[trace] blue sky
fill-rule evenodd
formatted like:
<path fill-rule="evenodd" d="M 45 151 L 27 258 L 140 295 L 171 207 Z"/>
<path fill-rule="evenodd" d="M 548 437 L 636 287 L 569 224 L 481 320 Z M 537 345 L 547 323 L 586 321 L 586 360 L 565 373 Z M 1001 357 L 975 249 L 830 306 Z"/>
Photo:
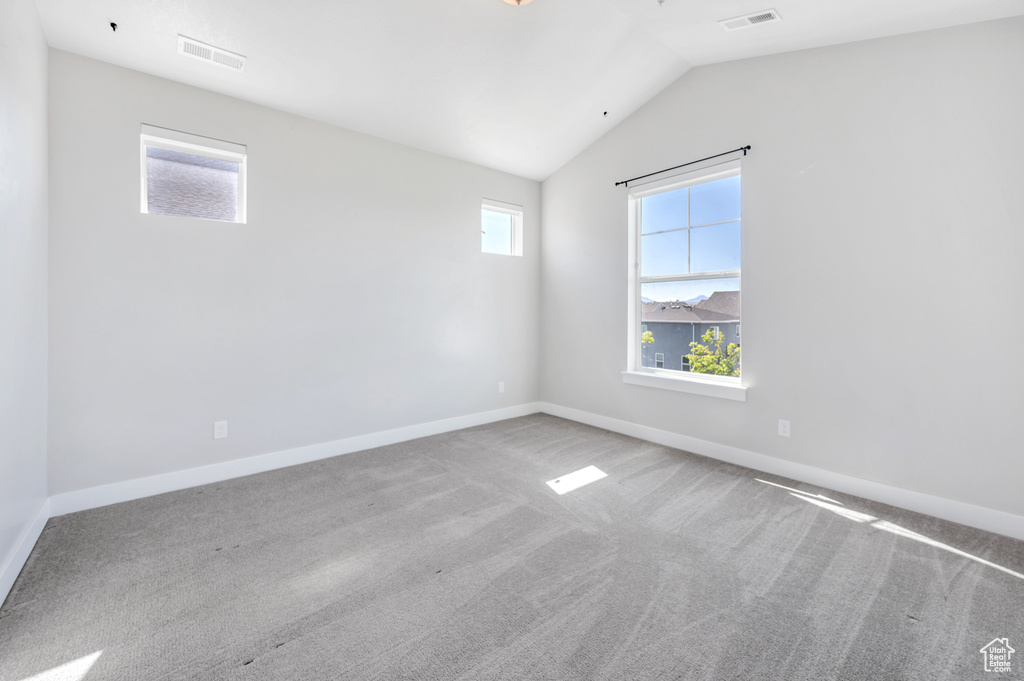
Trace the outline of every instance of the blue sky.
<path fill-rule="evenodd" d="M 740 176 L 734 176 L 641 198 L 641 275 L 647 276 L 740 270 Z M 702 295 L 709 296 L 716 291 L 739 291 L 739 278 L 731 278 L 642 285 L 642 297 L 654 300 L 686 300 Z"/>
<path fill-rule="evenodd" d="M 511 254 L 512 218 L 509 214 L 486 210 L 482 210 L 482 253 Z"/>
<path fill-rule="evenodd" d="M 709 297 L 716 291 L 740 291 L 740 282 L 738 278 L 727 278 L 723 279 L 701 280 L 681 282 L 641 284 L 641 296 L 650 300 L 661 301 L 671 301 L 675 300 L 686 301 L 701 295 Z"/>

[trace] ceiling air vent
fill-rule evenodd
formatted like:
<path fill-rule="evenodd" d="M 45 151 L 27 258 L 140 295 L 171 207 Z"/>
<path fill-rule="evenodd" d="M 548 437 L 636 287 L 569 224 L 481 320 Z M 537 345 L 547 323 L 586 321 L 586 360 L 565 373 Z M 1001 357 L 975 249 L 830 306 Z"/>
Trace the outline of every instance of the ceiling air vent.
<path fill-rule="evenodd" d="M 768 9 L 738 17 L 718 21 L 724 30 L 730 31 L 752 26 L 758 24 L 781 21 L 781 17 L 775 9 Z"/>
<path fill-rule="evenodd" d="M 178 52 L 183 55 L 195 58 L 200 60 L 217 64 L 236 71 L 243 71 L 247 57 L 184 36 L 178 35 Z"/>

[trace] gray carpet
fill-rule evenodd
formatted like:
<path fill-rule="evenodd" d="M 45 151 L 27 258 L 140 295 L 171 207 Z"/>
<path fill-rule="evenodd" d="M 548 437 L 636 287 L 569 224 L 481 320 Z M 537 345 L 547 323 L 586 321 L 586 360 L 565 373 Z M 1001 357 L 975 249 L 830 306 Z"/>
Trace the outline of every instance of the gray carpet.
<path fill-rule="evenodd" d="M 75 661 L 65 671 L 90 668 L 86 679 L 416 679 L 579 679 L 959 679 L 1024 677 L 1024 543 L 543 415 L 536 415 L 51 519 L 0 614 L 0 679 L 18 681 Z M 980 648 L 998 636 L 1020 651 L 1010 674 L 985 674 Z M 559 497 L 544 482 L 592 464 L 609 477 Z"/>

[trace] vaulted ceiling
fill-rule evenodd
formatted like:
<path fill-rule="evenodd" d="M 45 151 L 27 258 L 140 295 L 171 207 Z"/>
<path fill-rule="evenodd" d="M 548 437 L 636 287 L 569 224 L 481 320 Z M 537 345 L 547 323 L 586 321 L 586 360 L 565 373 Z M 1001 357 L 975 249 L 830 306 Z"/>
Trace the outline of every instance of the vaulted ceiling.
<path fill-rule="evenodd" d="M 48 42 L 53 47 L 530 178 L 543 179 L 693 66 L 1023 14 L 1023 0 L 663 0 L 535 0 L 519 7 L 499 0 L 216 0 L 36 0 Z M 241 73 L 177 54 L 179 33 L 245 55 L 249 60 Z M 726 33 L 717 21 L 774 7 L 783 19 Z"/>

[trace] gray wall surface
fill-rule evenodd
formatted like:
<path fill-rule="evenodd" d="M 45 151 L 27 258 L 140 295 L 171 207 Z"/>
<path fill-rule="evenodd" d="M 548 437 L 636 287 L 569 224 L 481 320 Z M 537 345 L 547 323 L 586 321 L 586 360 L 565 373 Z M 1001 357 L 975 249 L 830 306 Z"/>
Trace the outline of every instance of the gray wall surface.
<path fill-rule="evenodd" d="M 1024 55 L 1024 18 L 1012 19 L 695 68 L 547 180 L 543 186 L 541 396 L 546 401 L 903 488 L 1024 515 L 1024 468 L 1018 424 L 1023 410 L 1024 357 L 1019 340 L 1024 333 L 1019 296 L 1024 287 L 1024 153 L 1024 88 L 1019 87 Z M 748 144 L 754 148 L 743 164 L 743 375 L 749 393 L 745 403 L 624 384 L 619 372 L 626 367 L 627 313 L 627 191 L 613 182 Z M 949 316 L 961 314 L 989 322 L 972 338 L 947 334 Z M 792 438 L 777 436 L 779 418 L 792 421 Z M 572 305 L 582 297 L 605 305 Z"/>
<path fill-rule="evenodd" d="M 52 494 L 535 401 L 538 397 L 539 243 L 540 184 L 56 50 L 50 53 L 51 344 L 49 481 Z M 139 133 L 142 122 L 248 146 L 248 225 L 140 213 Z M 505 257 L 480 253 L 480 202 L 483 197 L 524 205 L 524 257 Z M 213 421 L 228 420 L 229 438 L 212 440 Z"/>
<path fill-rule="evenodd" d="M 0 191 L 0 571 L 8 563 L 20 537 L 43 506 L 46 498 L 47 368 L 47 49 L 34 4 L 31 0 L 0 0 Z"/>

